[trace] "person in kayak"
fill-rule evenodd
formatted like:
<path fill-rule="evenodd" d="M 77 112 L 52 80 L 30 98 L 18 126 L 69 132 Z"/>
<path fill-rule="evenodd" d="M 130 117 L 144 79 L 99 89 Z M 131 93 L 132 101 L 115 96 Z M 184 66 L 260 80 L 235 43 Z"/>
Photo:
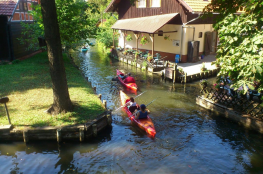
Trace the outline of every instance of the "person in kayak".
<path fill-rule="evenodd" d="M 131 97 L 129 103 L 128 101 L 128 106 L 127 106 L 130 112 L 132 113 L 139 108 L 138 107 L 138 106 L 136 102 L 135 102 L 133 97 Z"/>
<path fill-rule="evenodd" d="M 128 75 L 123 82 L 126 83 L 136 83 L 134 78 L 132 76 L 131 78 L 131 73 L 128 73 Z"/>
<path fill-rule="evenodd" d="M 140 109 L 136 114 L 135 119 L 142 119 L 147 118 L 147 115 L 151 113 L 150 112 L 143 103 L 142 105 L 141 103 Z"/>
<path fill-rule="evenodd" d="M 123 74 L 120 74 L 119 76 L 123 81 L 127 76 Z"/>

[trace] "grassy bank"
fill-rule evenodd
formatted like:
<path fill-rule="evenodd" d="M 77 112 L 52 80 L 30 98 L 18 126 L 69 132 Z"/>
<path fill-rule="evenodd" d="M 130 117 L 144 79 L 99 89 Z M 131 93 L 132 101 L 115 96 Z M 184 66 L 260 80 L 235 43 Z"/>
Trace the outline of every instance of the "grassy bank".
<path fill-rule="evenodd" d="M 64 63 L 66 71 L 70 97 L 75 106 L 73 112 L 71 112 L 54 116 L 50 115 L 45 112 L 53 102 L 53 93 L 51 79 L 49 72 L 47 53 L 43 52 L 23 61 L 21 61 L 15 64 L 7 65 L 0 65 L 0 98 L 7 96 L 10 100 L 7 104 L 12 124 L 15 126 L 49 126 L 68 125 L 80 123 L 84 123 L 88 120 L 96 118 L 95 116 L 103 112 L 103 108 L 97 96 L 78 70 L 71 64 L 69 59 L 64 54 Z M 8 122 L 5 111 L 4 105 L 0 103 L 0 125 L 6 125 Z"/>

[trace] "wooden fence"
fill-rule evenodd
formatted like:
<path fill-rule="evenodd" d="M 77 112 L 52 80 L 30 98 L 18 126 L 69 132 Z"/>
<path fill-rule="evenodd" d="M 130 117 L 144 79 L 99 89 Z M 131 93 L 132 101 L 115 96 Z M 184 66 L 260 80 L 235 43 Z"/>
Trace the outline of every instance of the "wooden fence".
<path fill-rule="evenodd" d="M 245 95 L 239 94 L 233 91 L 227 90 L 223 88 L 218 90 L 212 88 L 208 89 L 207 90 L 205 86 L 201 91 L 204 97 L 214 102 L 222 105 L 228 107 L 226 108 L 231 108 L 236 111 L 243 115 L 248 115 L 252 117 L 257 118 L 262 120 L 263 118 L 263 109 L 262 104 L 261 95 L 257 96 L 253 96 L 253 94 L 247 94 Z"/>

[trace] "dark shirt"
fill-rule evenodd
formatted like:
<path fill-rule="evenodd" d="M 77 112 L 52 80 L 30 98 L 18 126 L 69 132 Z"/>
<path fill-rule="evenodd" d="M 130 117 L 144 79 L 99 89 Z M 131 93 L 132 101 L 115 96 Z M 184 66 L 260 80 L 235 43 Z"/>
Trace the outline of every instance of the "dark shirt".
<path fill-rule="evenodd" d="M 144 113 L 141 111 L 139 111 L 139 119 L 142 119 L 147 118 L 148 112 L 146 110 Z"/>

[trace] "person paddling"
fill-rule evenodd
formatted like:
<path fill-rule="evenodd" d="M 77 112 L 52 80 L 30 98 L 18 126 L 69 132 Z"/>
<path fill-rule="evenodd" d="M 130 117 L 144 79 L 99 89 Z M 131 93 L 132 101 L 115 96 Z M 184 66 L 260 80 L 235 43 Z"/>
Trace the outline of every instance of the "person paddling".
<path fill-rule="evenodd" d="M 136 83 L 134 78 L 132 76 L 131 78 L 131 73 L 128 73 L 128 75 L 124 80 L 123 82 L 126 83 Z"/>
<path fill-rule="evenodd" d="M 142 105 L 141 103 L 140 109 L 136 114 L 135 119 L 142 119 L 147 118 L 147 115 L 151 113 L 150 112 L 143 103 Z"/>
<path fill-rule="evenodd" d="M 139 107 L 136 102 L 135 102 L 133 97 L 130 97 L 130 100 L 127 107 L 128 107 L 129 111 L 132 113 L 139 108 Z"/>

